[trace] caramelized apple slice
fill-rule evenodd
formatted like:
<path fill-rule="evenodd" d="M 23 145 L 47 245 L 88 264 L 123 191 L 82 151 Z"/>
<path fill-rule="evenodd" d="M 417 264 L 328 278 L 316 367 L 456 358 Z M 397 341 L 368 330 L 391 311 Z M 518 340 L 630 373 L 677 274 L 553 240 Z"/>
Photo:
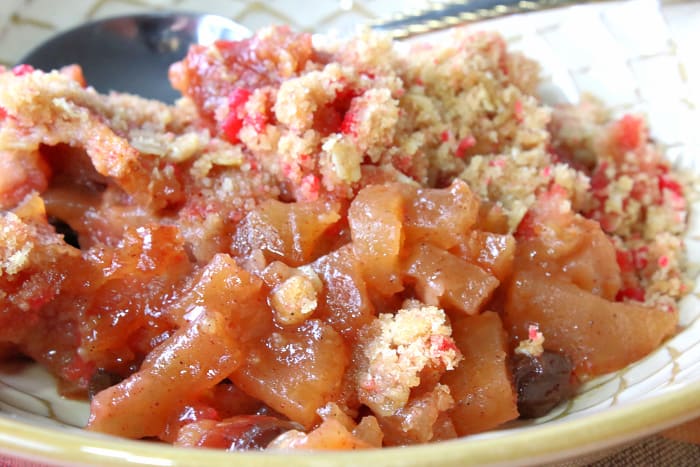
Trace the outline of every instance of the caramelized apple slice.
<path fill-rule="evenodd" d="M 611 302 L 568 282 L 547 276 L 544 272 L 531 270 L 516 272 L 507 293 L 504 320 L 506 328 L 516 340 L 527 339 L 529 325 L 537 323 L 544 336 L 544 347 L 549 350 L 562 352 L 572 360 L 577 375 L 598 375 L 617 370 L 641 358 L 657 348 L 663 339 L 674 333 L 678 319 L 678 312 L 669 312 L 630 303 Z"/>

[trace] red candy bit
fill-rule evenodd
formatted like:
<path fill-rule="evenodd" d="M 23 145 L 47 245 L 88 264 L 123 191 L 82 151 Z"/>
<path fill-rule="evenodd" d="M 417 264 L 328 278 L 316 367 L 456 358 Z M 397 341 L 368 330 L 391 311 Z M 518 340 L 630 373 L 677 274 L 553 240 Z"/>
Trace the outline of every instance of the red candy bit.
<path fill-rule="evenodd" d="M 408 173 L 413 166 L 413 160 L 411 156 L 405 155 L 401 155 L 395 159 L 394 165 L 400 170 L 405 173 Z"/>
<path fill-rule="evenodd" d="M 476 141 L 474 137 L 470 135 L 470 136 L 464 138 L 460 141 L 456 150 L 455 156 L 461 159 L 466 156 L 466 151 L 476 145 Z"/>
<path fill-rule="evenodd" d="M 622 273 L 627 273 L 635 271 L 634 264 L 634 259 L 632 254 L 630 251 L 616 250 L 616 260 L 619 267 Z"/>
<path fill-rule="evenodd" d="M 251 93 L 250 91 L 244 88 L 235 88 L 231 93 L 228 98 L 229 108 L 230 111 L 240 111 L 244 106 L 250 97 Z"/>
<path fill-rule="evenodd" d="M 663 255 L 658 258 L 658 266 L 661 268 L 665 268 L 669 266 L 670 261 L 668 257 L 669 256 Z"/>
<path fill-rule="evenodd" d="M 542 169 L 542 176 L 546 178 L 548 178 L 551 176 L 552 170 L 551 166 L 547 166 Z"/>
<path fill-rule="evenodd" d="M 439 354 L 452 351 L 459 353 L 459 351 L 456 345 L 452 339 L 445 336 L 439 335 L 430 335 L 430 349 Z"/>
<path fill-rule="evenodd" d="M 533 341 L 539 338 L 539 325 L 535 324 L 528 326 L 528 339 Z"/>
<path fill-rule="evenodd" d="M 356 123 L 358 118 L 357 103 L 353 104 L 353 100 L 364 92 L 364 90 L 359 90 L 346 85 L 345 87 L 337 91 L 335 99 L 332 104 L 332 105 L 335 110 L 342 118 L 339 129 L 341 133 L 350 135 L 357 137 Z"/>
<path fill-rule="evenodd" d="M 253 127 L 257 133 L 261 133 L 264 131 L 269 119 L 267 115 L 259 113 L 244 116 L 244 122 L 245 124 Z"/>
<path fill-rule="evenodd" d="M 638 248 L 631 252 L 631 257 L 632 255 L 634 267 L 638 270 L 643 270 L 648 264 L 648 246 L 643 246 Z"/>
<path fill-rule="evenodd" d="M 506 160 L 502 158 L 497 158 L 490 161 L 489 162 L 489 166 L 501 168 L 505 167 L 506 164 Z"/>
<path fill-rule="evenodd" d="M 514 115 L 517 121 L 520 123 L 523 121 L 524 117 L 523 109 L 523 105 L 521 100 L 517 100 L 514 104 Z"/>
<path fill-rule="evenodd" d="M 26 64 L 21 64 L 12 68 L 12 73 L 16 76 L 23 76 L 27 74 L 31 73 L 36 70 L 30 65 Z"/>
<path fill-rule="evenodd" d="M 4 120 L 8 115 L 8 114 L 5 108 L 1 107 L 0 108 L 0 121 Z"/>
<path fill-rule="evenodd" d="M 617 294 L 615 299 L 618 301 L 622 301 L 626 299 L 636 301 L 643 302 L 645 298 L 645 294 L 644 290 L 640 287 L 629 287 L 621 289 Z"/>
<path fill-rule="evenodd" d="M 356 112 L 352 111 L 353 110 L 348 110 L 345 114 L 343 118 L 342 122 L 340 126 L 340 133 L 347 134 L 352 136 L 357 137 L 356 120 L 357 116 Z"/>
<path fill-rule="evenodd" d="M 607 188 L 610 182 L 610 181 L 605 173 L 608 167 L 608 162 L 602 162 L 594 171 L 591 177 L 591 189 L 594 191 L 601 191 Z"/>
<path fill-rule="evenodd" d="M 234 112 L 230 112 L 225 119 L 222 124 L 222 131 L 227 140 L 233 144 L 236 144 L 240 142 L 240 140 L 238 136 L 243 124 L 243 119 L 239 118 Z"/>
<path fill-rule="evenodd" d="M 308 174 L 302 178 L 301 183 L 301 192 L 305 200 L 310 201 L 314 201 L 318 199 L 320 193 L 320 189 L 321 185 L 320 180 L 316 175 L 312 174 Z"/>
<path fill-rule="evenodd" d="M 300 163 L 305 165 L 312 161 L 312 155 L 310 154 L 302 154 L 298 156 Z"/>
<path fill-rule="evenodd" d="M 622 150 L 626 151 L 633 150 L 639 147 L 642 141 L 643 123 L 642 119 L 628 114 L 622 117 L 615 125 L 615 130 L 616 140 Z"/>
<path fill-rule="evenodd" d="M 451 135 L 451 134 L 449 130 L 445 130 L 440 134 L 441 141 L 446 142 L 450 139 Z"/>
<path fill-rule="evenodd" d="M 668 190 L 675 194 L 679 196 L 683 196 L 683 189 L 680 183 L 671 176 L 667 174 L 663 174 L 658 177 L 658 185 L 660 191 Z"/>
<path fill-rule="evenodd" d="M 251 92 L 244 88 L 235 88 L 228 97 L 229 112 L 222 124 L 222 131 L 229 142 L 235 144 L 240 142 L 238 135 L 246 117 L 244 107 L 249 98 L 250 98 Z"/>

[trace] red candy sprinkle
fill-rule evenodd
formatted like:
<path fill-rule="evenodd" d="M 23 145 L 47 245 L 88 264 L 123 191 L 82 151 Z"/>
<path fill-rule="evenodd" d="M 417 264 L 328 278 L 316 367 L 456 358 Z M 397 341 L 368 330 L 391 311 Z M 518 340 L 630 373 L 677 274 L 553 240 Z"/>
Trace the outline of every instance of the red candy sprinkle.
<path fill-rule="evenodd" d="M 34 68 L 30 65 L 26 64 L 21 64 L 16 66 L 12 69 L 12 73 L 16 76 L 22 76 L 33 72 Z"/>
<path fill-rule="evenodd" d="M 679 196 L 683 196 L 683 190 L 681 184 L 668 175 L 659 175 L 658 180 L 659 190 L 662 191 L 665 189 L 670 191 L 675 194 Z"/>
<path fill-rule="evenodd" d="M 638 248 L 631 253 L 632 255 L 634 265 L 637 270 L 643 270 L 648 264 L 648 246 L 643 246 Z"/>
<path fill-rule="evenodd" d="M 232 91 L 228 98 L 229 112 L 222 124 L 222 130 L 228 141 L 234 144 L 238 143 L 240 141 L 238 135 L 245 119 L 244 111 L 244 107 L 251 94 L 249 90 L 242 88 L 237 88 Z M 260 131 L 257 127 L 256 125 L 256 130 Z"/>
<path fill-rule="evenodd" d="M 502 158 L 497 158 L 490 161 L 489 162 L 489 166 L 502 168 L 505 167 L 506 163 L 506 160 Z"/>
<path fill-rule="evenodd" d="M 357 130 L 355 126 L 356 120 L 356 112 L 350 110 L 345 113 L 340 128 L 341 133 L 351 135 L 357 137 Z"/>
<path fill-rule="evenodd" d="M 232 111 L 241 109 L 243 107 L 250 97 L 251 93 L 250 91 L 244 88 L 235 88 L 231 93 L 228 98 L 229 108 Z"/>
<path fill-rule="evenodd" d="M 244 123 L 251 126 L 255 129 L 257 133 L 262 133 L 269 120 L 267 115 L 259 113 L 244 116 Z"/>
<path fill-rule="evenodd" d="M 632 253 L 628 251 L 616 250 L 616 260 L 619 267 L 622 273 L 628 273 L 634 271 L 634 261 Z"/>
<path fill-rule="evenodd" d="M 454 351 L 458 352 L 459 351 L 452 339 L 450 339 L 444 336 L 434 335 L 430 337 L 430 343 L 431 347 L 436 349 L 439 352 Z"/>
<path fill-rule="evenodd" d="M 312 174 L 308 174 L 302 178 L 301 183 L 301 190 L 304 195 L 306 200 L 311 201 L 317 200 L 320 192 L 320 181 L 317 176 Z"/>
<path fill-rule="evenodd" d="M 529 325 L 528 328 L 528 339 L 533 341 L 537 339 L 538 338 L 539 330 L 539 326 L 535 324 L 536 325 Z"/>
<path fill-rule="evenodd" d="M 621 289 L 618 293 L 616 297 L 616 301 L 621 301 L 624 299 L 628 299 L 636 301 L 643 302 L 645 297 L 645 291 L 640 287 L 626 287 L 628 288 Z"/>
<path fill-rule="evenodd" d="M 460 141 L 456 150 L 455 156 L 460 159 L 465 157 L 467 150 L 476 145 L 476 141 L 473 136 L 469 136 L 464 138 Z"/>
<path fill-rule="evenodd" d="M 523 106 L 522 101 L 518 100 L 517 100 L 514 105 L 514 115 L 516 119 L 518 122 L 522 122 L 524 117 L 523 112 Z"/>
<path fill-rule="evenodd" d="M 222 130 L 225 136 L 228 141 L 234 144 L 240 142 L 238 135 L 241 128 L 243 124 L 243 119 L 239 118 L 234 112 L 230 112 L 225 119 L 222 124 Z"/>

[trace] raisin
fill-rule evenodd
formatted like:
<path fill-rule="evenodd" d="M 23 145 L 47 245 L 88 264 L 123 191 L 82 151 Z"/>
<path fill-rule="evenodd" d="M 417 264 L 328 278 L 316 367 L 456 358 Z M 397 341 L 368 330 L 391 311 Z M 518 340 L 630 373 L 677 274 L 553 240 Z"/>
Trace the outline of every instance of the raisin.
<path fill-rule="evenodd" d="M 516 354 L 512 360 L 513 377 L 518 397 L 517 405 L 521 418 L 535 418 L 543 416 L 560 403 L 573 395 L 577 386 L 577 381 L 573 373 L 573 364 L 567 356 L 556 352 L 546 351 L 538 357 L 525 354 Z"/>
<path fill-rule="evenodd" d="M 54 228 L 57 234 L 60 234 L 64 236 L 64 241 L 68 244 L 76 248 L 80 248 L 78 235 L 76 231 L 71 228 L 69 224 L 60 219 L 53 216 L 48 216 L 48 221 Z"/>
<path fill-rule="evenodd" d="M 301 426 L 296 423 L 270 416 L 252 415 L 240 415 L 217 423 L 216 427 L 205 434 L 197 445 L 204 447 L 224 448 L 233 451 L 262 450 L 273 440 L 283 433 L 291 429 L 302 430 Z"/>
<path fill-rule="evenodd" d="M 105 389 L 119 383 L 123 380 L 123 377 L 114 373 L 108 371 L 104 369 L 100 368 L 90 378 L 88 385 L 88 396 L 91 401 L 95 395 Z"/>

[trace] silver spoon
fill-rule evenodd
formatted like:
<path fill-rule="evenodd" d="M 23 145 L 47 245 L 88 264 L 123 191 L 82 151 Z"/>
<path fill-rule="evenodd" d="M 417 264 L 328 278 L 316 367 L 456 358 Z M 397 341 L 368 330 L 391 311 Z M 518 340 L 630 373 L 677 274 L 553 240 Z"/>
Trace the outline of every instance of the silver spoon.
<path fill-rule="evenodd" d="M 236 22 L 220 16 L 189 13 L 158 13 L 122 16 L 90 22 L 54 36 L 31 51 L 19 61 L 43 70 L 50 70 L 76 63 L 81 65 L 87 82 L 100 92 L 118 91 L 131 93 L 171 103 L 181 95 L 169 85 L 167 74 L 169 65 L 185 56 L 190 45 L 194 43 L 208 45 L 219 39 L 239 40 L 251 36 L 251 31 Z"/>

